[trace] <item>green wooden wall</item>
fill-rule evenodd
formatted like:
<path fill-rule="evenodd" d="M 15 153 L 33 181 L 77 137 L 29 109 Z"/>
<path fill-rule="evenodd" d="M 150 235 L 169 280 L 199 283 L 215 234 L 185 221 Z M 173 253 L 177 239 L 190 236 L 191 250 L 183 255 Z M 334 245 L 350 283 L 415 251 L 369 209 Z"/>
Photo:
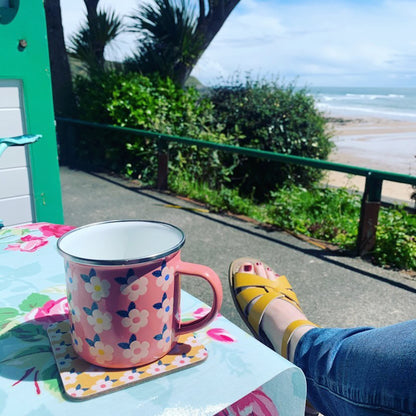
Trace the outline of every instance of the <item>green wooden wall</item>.
<path fill-rule="evenodd" d="M 36 222 L 46 221 L 56 223 L 63 223 L 63 215 L 54 117 L 47 38 L 45 14 L 42 0 L 9 0 L 9 8 L 0 8 L 0 79 L 22 80 L 27 134 L 41 134 L 42 138 L 36 143 L 30 145 L 29 150 L 34 212 Z M 0 0 L 0 6 L 6 2 Z M 19 43 L 27 46 L 22 48 Z"/>

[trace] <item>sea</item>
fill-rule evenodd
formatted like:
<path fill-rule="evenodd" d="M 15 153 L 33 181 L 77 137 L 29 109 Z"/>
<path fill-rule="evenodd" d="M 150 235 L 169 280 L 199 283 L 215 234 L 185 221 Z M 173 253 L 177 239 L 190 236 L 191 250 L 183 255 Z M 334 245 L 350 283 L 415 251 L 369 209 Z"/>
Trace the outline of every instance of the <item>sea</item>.
<path fill-rule="evenodd" d="M 370 87 L 366 88 L 360 87 L 309 87 L 308 90 L 314 97 L 316 101 L 316 107 L 320 110 L 335 116 L 351 116 L 372 117 L 412 121 L 416 122 L 416 88 L 384 88 Z"/>

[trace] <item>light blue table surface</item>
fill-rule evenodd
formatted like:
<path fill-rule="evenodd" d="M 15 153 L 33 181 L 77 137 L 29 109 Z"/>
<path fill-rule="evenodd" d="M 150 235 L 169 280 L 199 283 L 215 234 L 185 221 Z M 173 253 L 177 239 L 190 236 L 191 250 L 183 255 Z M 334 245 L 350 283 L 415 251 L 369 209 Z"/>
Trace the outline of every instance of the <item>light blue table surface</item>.
<path fill-rule="evenodd" d="M 59 415 L 83 416 L 88 415 L 212 415 L 232 404 L 260 386 L 276 405 L 280 416 L 303 416 L 306 393 L 306 385 L 303 372 L 221 316 L 195 335 L 208 349 L 208 358 L 201 364 L 121 390 L 84 401 L 72 401 L 64 394 L 45 328 L 52 322 L 64 317 L 66 301 L 64 264 L 56 249 L 57 237 L 66 230 L 60 226 L 43 223 L 20 227 L 0 229 L 0 415 L 54 416 Z M 206 306 L 199 300 L 183 291 L 182 296 L 182 318 L 192 317 L 193 312 Z"/>

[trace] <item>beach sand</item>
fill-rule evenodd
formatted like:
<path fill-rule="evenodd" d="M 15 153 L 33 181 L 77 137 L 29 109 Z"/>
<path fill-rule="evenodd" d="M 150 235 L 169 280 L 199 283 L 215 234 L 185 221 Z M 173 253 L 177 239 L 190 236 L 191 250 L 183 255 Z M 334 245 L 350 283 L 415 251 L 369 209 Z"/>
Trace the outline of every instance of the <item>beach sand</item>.
<path fill-rule="evenodd" d="M 330 119 L 329 127 L 335 147 L 329 157 L 329 161 L 350 165 L 416 176 L 416 122 L 368 117 L 352 117 L 330 114 L 326 116 Z M 327 173 L 323 182 L 333 186 L 344 186 L 364 191 L 365 177 L 350 175 L 332 171 Z M 390 198 L 399 200 L 414 205 L 410 197 L 414 191 L 410 185 L 387 181 L 383 181 L 382 195 L 383 199 Z"/>

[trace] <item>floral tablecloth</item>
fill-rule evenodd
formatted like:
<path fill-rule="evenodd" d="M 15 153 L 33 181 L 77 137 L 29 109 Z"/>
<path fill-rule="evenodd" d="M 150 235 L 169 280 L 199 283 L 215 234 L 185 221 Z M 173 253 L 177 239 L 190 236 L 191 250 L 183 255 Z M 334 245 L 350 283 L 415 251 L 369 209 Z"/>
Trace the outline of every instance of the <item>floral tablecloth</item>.
<path fill-rule="evenodd" d="M 212 324 L 195 334 L 198 341 L 205 345 L 208 351 L 208 358 L 201 364 L 112 393 L 84 401 L 71 401 L 64 393 L 46 330 L 52 323 L 67 319 L 68 309 L 65 287 L 64 264 L 56 249 L 56 239 L 73 227 L 44 223 L 0 229 L 0 415 L 54 416 L 59 415 L 157 415 L 224 415 L 243 414 L 292 416 L 303 415 L 306 392 L 305 380 L 301 371 L 231 323 L 219 314 Z M 182 298 L 182 319 L 191 319 L 206 313 L 206 306 L 197 299 L 183 291 Z"/>

